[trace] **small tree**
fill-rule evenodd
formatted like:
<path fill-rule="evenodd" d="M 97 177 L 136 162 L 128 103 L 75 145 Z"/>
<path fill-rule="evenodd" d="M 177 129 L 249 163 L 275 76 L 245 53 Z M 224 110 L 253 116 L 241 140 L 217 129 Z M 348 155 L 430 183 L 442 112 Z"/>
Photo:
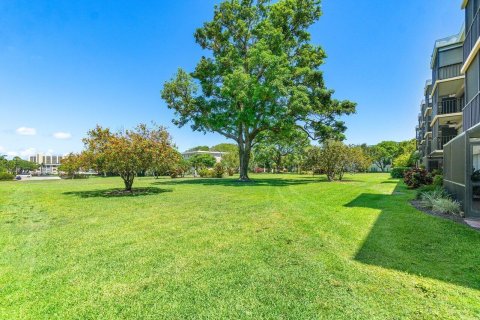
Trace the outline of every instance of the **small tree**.
<path fill-rule="evenodd" d="M 289 156 L 291 161 L 294 161 L 294 155 L 303 153 L 305 148 L 311 144 L 306 133 L 299 130 L 294 130 L 283 134 L 277 134 L 273 132 L 264 132 L 258 136 L 258 142 L 253 149 L 254 157 L 258 159 L 262 159 L 266 162 L 273 162 L 278 174 L 285 166 L 285 161 Z"/>
<path fill-rule="evenodd" d="M 393 160 L 393 167 L 410 167 L 415 166 L 417 162 L 416 151 L 416 139 L 405 141 L 399 143 L 399 151 L 397 156 Z"/>
<path fill-rule="evenodd" d="M 340 141 L 332 140 L 328 140 L 323 143 L 321 147 L 312 147 L 307 152 L 307 163 L 314 171 L 319 170 L 326 174 L 328 181 L 334 181 L 336 177 L 340 180 L 343 179 L 343 175 L 348 170 L 351 163 L 349 157 L 349 148 Z"/>
<path fill-rule="evenodd" d="M 188 160 L 192 167 L 196 170 L 202 169 L 205 168 L 211 168 L 215 165 L 216 161 L 216 160 L 212 155 L 208 154 L 196 154 L 191 157 Z"/>
<path fill-rule="evenodd" d="M 228 152 L 222 156 L 222 160 L 221 162 L 222 164 L 225 168 L 226 169 L 229 176 L 233 176 L 234 173 L 238 171 L 240 163 L 239 159 L 238 152 Z"/>
<path fill-rule="evenodd" d="M 74 179 L 76 173 L 79 172 L 80 168 L 81 168 L 84 161 L 81 154 L 77 154 L 71 153 L 66 156 L 62 158 L 61 164 L 58 169 L 61 171 L 66 173 L 66 175 L 72 179 Z"/>
<path fill-rule="evenodd" d="M 163 127 L 157 126 L 150 128 L 143 124 L 139 124 L 134 130 L 127 130 L 123 132 L 112 133 L 109 129 L 104 129 L 99 126 L 88 132 L 88 136 L 83 140 L 86 146 L 85 157 L 85 167 L 90 166 L 96 166 L 101 170 L 118 174 L 124 181 L 125 190 L 130 192 L 135 178 L 139 172 L 144 172 L 161 164 L 171 162 L 172 154 L 176 152 L 171 142 L 171 138 L 167 131 Z"/>
<path fill-rule="evenodd" d="M 39 168 L 39 165 L 33 162 L 21 159 L 21 158 L 17 156 L 13 158 L 13 159 L 6 162 L 6 168 L 8 172 L 14 175 L 21 173 L 28 172 L 35 170 Z"/>
<path fill-rule="evenodd" d="M 216 163 L 213 168 L 213 176 L 216 178 L 222 178 L 225 172 L 225 169 L 222 163 Z"/>
<path fill-rule="evenodd" d="M 178 161 L 178 162 L 173 165 L 170 170 L 170 176 L 173 178 L 181 177 L 183 178 L 188 171 L 189 171 L 191 167 L 190 163 L 186 160 L 182 158 Z"/>
<path fill-rule="evenodd" d="M 365 151 L 365 150 L 362 146 L 358 146 L 352 145 L 347 148 L 349 148 L 348 153 L 349 153 L 348 157 L 350 169 L 350 171 L 355 172 L 366 172 L 371 165 L 372 164 L 372 160 L 369 156 Z"/>
<path fill-rule="evenodd" d="M 308 148 L 307 147 L 305 160 L 303 166 L 311 170 L 313 175 L 317 172 L 321 170 L 320 164 L 322 157 L 322 151 L 320 147 L 318 146 L 313 146 Z"/>
<path fill-rule="evenodd" d="M 380 168 L 383 173 L 387 166 L 392 164 L 393 159 L 398 156 L 400 148 L 398 143 L 393 141 L 383 141 L 378 144 L 374 146 L 370 147 L 369 151 L 372 159 L 375 164 Z"/>

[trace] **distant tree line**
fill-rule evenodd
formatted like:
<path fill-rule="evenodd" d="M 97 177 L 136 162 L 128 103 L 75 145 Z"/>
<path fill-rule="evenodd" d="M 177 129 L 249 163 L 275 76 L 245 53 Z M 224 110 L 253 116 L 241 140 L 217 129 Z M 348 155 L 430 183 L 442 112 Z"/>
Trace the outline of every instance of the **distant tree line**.
<path fill-rule="evenodd" d="M 9 180 L 13 179 L 16 175 L 26 173 L 30 173 L 30 172 L 38 169 L 39 165 L 35 163 L 22 159 L 17 156 L 10 160 L 9 161 L 5 155 L 0 155 L 0 180 Z"/>

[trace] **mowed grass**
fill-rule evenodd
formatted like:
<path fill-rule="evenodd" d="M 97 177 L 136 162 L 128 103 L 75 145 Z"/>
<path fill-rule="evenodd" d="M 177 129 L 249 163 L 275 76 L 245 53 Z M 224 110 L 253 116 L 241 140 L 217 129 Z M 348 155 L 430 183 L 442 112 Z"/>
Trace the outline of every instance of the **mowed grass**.
<path fill-rule="evenodd" d="M 230 179 L 166 179 L 140 178 L 133 184 L 143 192 L 135 196 L 121 196 L 110 191 L 123 185 L 119 178 L 100 178 L 37 182 L 0 182 L 0 319 L 114 319 L 118 318 L 193 319 L 261 318 L 266 319 L 470 319 L 480 318 L 480 233 L 457 223 L 424 214 L 409 205 L 415 193 L 384 174 L 359 174 L 347 177 L 347 181 L 328 183 L 321 177 L 286 175 L 254 175 L 255 183 L 242 184 Z"/>

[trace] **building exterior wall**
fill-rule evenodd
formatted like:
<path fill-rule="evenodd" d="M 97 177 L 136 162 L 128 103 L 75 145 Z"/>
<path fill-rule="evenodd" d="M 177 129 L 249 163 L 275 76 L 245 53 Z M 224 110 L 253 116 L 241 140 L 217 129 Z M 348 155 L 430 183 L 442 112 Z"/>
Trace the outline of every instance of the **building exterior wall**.
<path fill-rule="evenodd" d="M 200 154 L 207 154 L 212 155 L 215 159 L 217 163 L 221 162 L 223 155 L 227 153 L 226 152 L 210 151 L 202 151 L 198 150 L 200 151 L 189 151 L 182 153 L 182 155 L 186 160 L 195 155 Z"/>
<path fill-rule="evenodd" d="M 58 168 L 61 164 L 62 158 L 62 156 L 58 155 L 50 155 L 36 154 L 35 156 L 31 156 L 29 157 L 29 161 L 37 164 L 40 165 L 39 169 L 35 172 L 33 173 L 42 175 L 47 174 L 58 174 Z"/>
<path fill-rule="evenodd" d="M 466 210 L 466 190 L 466 153 L 465 151 L 467 146 L 466 135 L 462 134 L 454 139 L 444 146 L 444 164 L 443 168 L 444 186 L 462 205 L 463 209 Z"/>

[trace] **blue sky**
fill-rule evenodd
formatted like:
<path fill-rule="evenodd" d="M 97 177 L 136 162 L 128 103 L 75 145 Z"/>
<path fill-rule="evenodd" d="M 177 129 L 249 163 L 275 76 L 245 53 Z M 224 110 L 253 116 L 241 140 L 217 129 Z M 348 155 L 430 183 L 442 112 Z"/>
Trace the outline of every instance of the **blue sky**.
<path fill-rule="evenodd" d="M 192 132 L 188 126 L 180 129 L 171 124 L 172 112 L 167 109 L 159 94 L 164 82 L 172 76 L 179 66 L 191 71 L 203 52 L 193 40 L 193 31 L 212 17 L 213 5 L 219 1 L 207 0 L 149 1 L 106 1 L 10 0 L 0 2 L 0 153 L 25 156 L 35 152 L 63 153 L 82 150 L 82 136 L 97 124 L 117 129 L 133 127 L 136 123 L 153 121 L 167 126 L 180 150 L 199 145 L 212 145 L 226 141 L 221 135 Z M 414 137 L 414 128 L 425 81 L 431 74 L 429 66 L 434 40 L 457 33 L 463 23 L 464 13 L 460 9 L 460 0 L 398 1 L 368 0 L 323 0 L 323 15 L 318 23 L 312 27 L 313 42 L 322 45 L 329 56 L 323 68 L 327 86 L 336 90 L 335 98 L 349 99 L 358 103 L 357 114 L 346 118 L 348 143 L 373 143 L 383 140 L 406 140 Z"/>

